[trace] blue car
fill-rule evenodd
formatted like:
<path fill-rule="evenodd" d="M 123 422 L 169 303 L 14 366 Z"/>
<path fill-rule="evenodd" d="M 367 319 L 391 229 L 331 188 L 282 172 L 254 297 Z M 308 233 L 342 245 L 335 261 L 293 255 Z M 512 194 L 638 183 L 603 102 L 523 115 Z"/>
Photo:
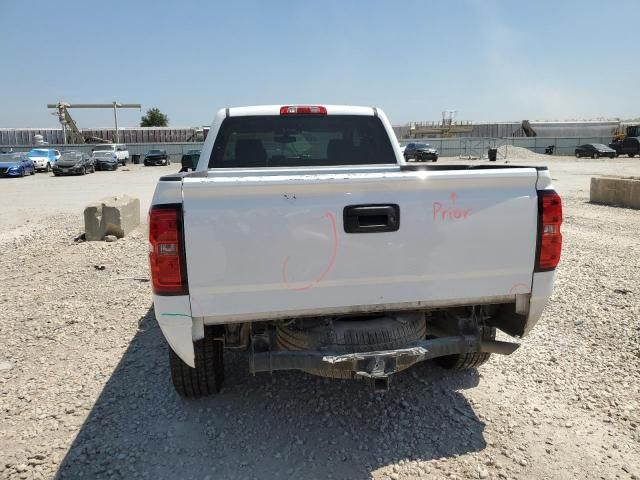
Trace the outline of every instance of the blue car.
<path fill-rule="evenodd" d="M 10 153 L 8 154 L 0 154 L 0 177 L 22 177 L 28 174 L 33 175 L 36 171 L 34 163 L 25 153 Z"/>

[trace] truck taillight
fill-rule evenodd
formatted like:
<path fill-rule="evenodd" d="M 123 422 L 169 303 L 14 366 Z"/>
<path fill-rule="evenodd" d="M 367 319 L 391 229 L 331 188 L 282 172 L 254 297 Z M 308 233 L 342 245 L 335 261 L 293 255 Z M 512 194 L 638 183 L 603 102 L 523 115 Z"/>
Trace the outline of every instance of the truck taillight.
<path fill-rule="evenodd" d="M 282 106 L 280 109 L 280 115 L 294 115 L 298 114 L 307 115 L 327 115 L 327 111 L 325 107 L 321 106 Z"/>
<path fill-rule="evenodd" d="M 181 205 L 159 205 L 151 208 L 149 218 L 150 267 L 152 288 L 156 295 L 184 295 L 188 294 L 182 232 L 182 212 Z"/>
<path fill-rule="evenodd" d="M 562 243 L 562 235 L 560 230 L 562 222 L 562 205 L 560 196 L 553 190 L 546 191 L 538 191 L 538 240 L 536 264 L 535 272 L 541 272 L 554 270 L 559 262 L 561 253 Z"/>

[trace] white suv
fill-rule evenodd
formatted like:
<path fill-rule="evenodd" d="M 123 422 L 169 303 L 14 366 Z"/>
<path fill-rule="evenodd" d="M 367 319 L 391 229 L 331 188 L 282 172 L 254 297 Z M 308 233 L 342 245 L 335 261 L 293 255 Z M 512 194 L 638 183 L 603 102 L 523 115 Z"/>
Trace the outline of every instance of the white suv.
<path fill-rule="evenodd" d="M 118 159 L 118 163 L 122 165 L 126 165 L 130 159 L 130 155 L 127 146 L 123 144 L 100 144 L 92 148 L 92 152 L 98 152 L 107 151 L 115 153 Z"/>

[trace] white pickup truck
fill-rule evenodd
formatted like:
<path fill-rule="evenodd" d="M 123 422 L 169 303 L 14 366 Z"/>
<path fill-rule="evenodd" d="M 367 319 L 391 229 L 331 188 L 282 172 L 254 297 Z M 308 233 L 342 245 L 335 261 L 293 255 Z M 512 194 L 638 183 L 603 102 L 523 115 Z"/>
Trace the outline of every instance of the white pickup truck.
<path fill-rule="evenodd" d="M 126 145 L 122 144 L 98 144 L 92 148 L 92 153 L 111 152 L 116 156 L 118 164 L 125 166 L 128 162 L 130 158 L 130 154 Z"/>
<path fill-rule="evenodd" d="M 424 360 L 434 359 L 446 369 L 474 368 L 486 361 L 491 353 L 511 354 L 519 344 L 495 340 L 496 328 L 514 337 L 524 337 L 537 322 L 552 291 L 554 272 L 560 257 L 562 208 L 547 168 L 490 164 L 456 165 L 406 164 L 388 119 L 380 109 L 364 107 L 302 105 L 229 108 L 218 111 L 194 172 L 162 176 L 155 190 L 149 217 L 150 265 L 155 316 L 168 343 L 172 380 L 179 395 L 193 397 L 219 392 L 224 378 L 224 349 L 247 352 L 252 373 L 294 369 L 328 377 L 365 379 L 377 389 L 386 390 L 391 375 Z"/>

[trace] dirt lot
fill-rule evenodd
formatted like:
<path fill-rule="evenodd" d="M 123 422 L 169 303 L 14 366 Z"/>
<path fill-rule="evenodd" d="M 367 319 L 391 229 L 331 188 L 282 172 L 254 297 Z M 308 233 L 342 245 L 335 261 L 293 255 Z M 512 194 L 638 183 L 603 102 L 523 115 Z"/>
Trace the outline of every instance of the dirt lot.
<path fill-rule="evenodd" d="M 86 205 L 100 198 L 119 193 L 127 193 L 138 196 L 141 200 L 141 210 L 147 212 L 157 178 L 164 174 L 176 172 L 180 167 L 173 164 L 169 166 L 145 167 L 141 165 L 128 165 L 115 171 L 101 171 L 81 177 L 77 176 L 54 177 L 51 173 L 37 173 L 32 177 L 10 179 L 0 178 L 0 188 L 4 199 L 12 199 L 11 206 L 4 205 L 0 213 L 0 237 L 16 227 L 30 223 L 34 223 L 56 214 L 81 212 Z"/>
<path fill-rule="evenodd" d="M 163 478 L 172 479 L 275 478 L 398 479 L 402 478 L 583 479 L 640 479 L 640 211 L 588 204 L 589 176 L 602 173 L 640 175 L 640 159 L 584 160 L 544 157 L 510 162 L 548 164 L 565 206 L 564 249 L 553 297 L 540 323 L 512 357 L 496 357 L 477 371 L 451 374 L 427 362 L 394 377 L 390 392 L 381 397 L 359 382 L 326 380 L 301 373 L 249 376 L 247 359 L 236 355 L 226 355 L 226 387 L 218 397 L 186 402 L 175 395 L 169 381 L 166 345 L 153 317 L 146 262 L 147 249 L 144 226 L 128 238 L 112 243 L 74 243 L 73 238 L 82 231 L 81 212 L 84 204 L 109 194 L 125 193 L 140 197 L 145 210 L 158 176 L 176 168 L 132 166 L 129 171 L 102 172 L 82 178 L 50 178 L 44 175 L 0 182 L 3 201 L 0 219 L 0 305 L 6 310 L 0 325 L 0 478 Z"/>

